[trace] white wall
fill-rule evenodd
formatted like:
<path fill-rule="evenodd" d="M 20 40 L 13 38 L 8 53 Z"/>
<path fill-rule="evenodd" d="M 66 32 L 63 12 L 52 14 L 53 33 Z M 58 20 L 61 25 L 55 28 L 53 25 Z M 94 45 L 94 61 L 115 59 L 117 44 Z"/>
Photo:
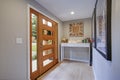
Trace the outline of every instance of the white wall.
<path fill-rule="evenodd" d="M 104 59 L 99 53 L 99 52 L 94 49 L 93 50 L 93 67 L 95 75 L 96 80 L 120 80 L 120 34 L 119 36 L 120 32 L 120 0 L 112 0 L 112 60 L 111 62 Z"/>
<path fill-rule="evenodd" d="M 84 19 L 69 21 L 63 22 L 64 37 L 68 38 L 70 40 L 75 41 L 79 41 L 80 40 L 81 41 L 85 38 L 89 37 L 90 39 L 91 35 L 91 18 L 87 18 L 89 19 Z M 89 49 L 87 48 L 65 48 L 65 58 L 68 59 L 70 58 L 74 60 L 83 61 L 88 62 L 89 58 Z M 84 24 L 84 36 L 82 37 L 70 37 L 69 34 L 69 24 L 74 23 L 78 23 L 79 22 L 83 22 Z"/>
<path fill-rule="evenodd" d="M 81 39 L 81 40 L 87 37 L 91 37 L 91 18 L 87 18 L 89 19 L 83 19 L 70 21 L 63 22 L 63 26 L 64 30 L 63 28 L 64 32 L 64 36 L 69 39 L 72 40 L 76 40 Z M 74 23 L 80 23 L 78 22 L 83 22 L 84 26 L 84 36 L 82 37 L 70 37 L 69 34 L 69 24 Z"/>
<path fill-rule="evenodd" d="M 59 33 L 62 31 L 62 22 L 50 13 L 45 9 L 38 4 L 33 0 L 0 0 L 0 80 L 28 80 L 28 73 L 29 67 L 28 62 L 29 58 L 28 53 L 28 35 L 29 37 L 28 30 L 28 4 L 29 4 L 41 11 L 43 13 L 50 17 L 59 23 L 58 30 Z M 16 40 L 17 36 L 18 38 L 22 38 L 23 42 L 22 44 L 16 44 Z M 60 35 L 58 37 L 60 43 L 60 39 L 62 35 L 63 34 L 58 34 Z"/>

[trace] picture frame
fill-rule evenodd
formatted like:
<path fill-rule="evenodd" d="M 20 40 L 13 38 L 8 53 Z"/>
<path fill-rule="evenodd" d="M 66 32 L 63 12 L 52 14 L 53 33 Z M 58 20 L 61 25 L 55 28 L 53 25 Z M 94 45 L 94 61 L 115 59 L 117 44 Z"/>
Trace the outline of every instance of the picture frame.
<path fill-rule="evenodd" d="M 94 8 L 92 16 L 92 24 L 91 22 L 92 26 L 91 24 L 92 28 L 91 26 L 92 37 L 91 35 L 92 39 L 92 47 L 94 47 L 95 49 L 96 44 L 95 46 L 96 37 L 95 33 L 96 35 L 96 30 L 95 32 L 96 28 L 96 10 L 95 12 L 96 8 Z"/>
<path fill-rule="evenodd" d="M 96 20 L 96 29 L 95 30 L 96 34 L 95 37 L 96 35 L 95 40 L 95 47 L 98 52 L 106 59 L 110 61 L 111 61 L 112 56 L 111 55 L 111 9 L 112 3 L 111 5 L 112 1 L 110 0 L 97 0 L 95 7 L 96 18 L 95 22 Z"/>
<path fill-rule="evenodd" d="M 83 37 L 84 35 L 84 23 L 82 22 L 76 22 L 78 23 L 73 23 L 69 24 L 69 36 L 72 37 Z"/>
<path fill-rule="evenodd" d="M 95 41 L 96 37 L 95 39 L 96 30 L 95 32 L 96 24 L 96 20 L 95 7 L 92 14 L 92 17 L 91 26 L 91 30 L 92 34 L 91 37 L 90 50 L 90 66 L 94 65 L 93 64 L 93 52 L 92 47 L 96 48 L 95 47 Z"/>

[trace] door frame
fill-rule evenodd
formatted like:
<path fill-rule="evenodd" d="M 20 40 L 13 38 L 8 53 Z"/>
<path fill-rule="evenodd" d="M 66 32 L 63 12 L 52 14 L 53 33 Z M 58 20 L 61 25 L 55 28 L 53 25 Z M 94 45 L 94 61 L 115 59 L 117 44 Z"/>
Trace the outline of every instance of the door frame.
<path fill-rule="evenodd" d="M 44 15 L 45 16 L 58 23 L 58 21 L 56 21 L 56 20 L 50 17 L 44 13 L 31 5 L 29 4 L 27 4 L 27 78 L 28 80 L 32 80 L 30 79 L 30 8 L 34 9 L 36 11 Z M 59 55 L 58 55 L 58 62 L 59 62 Z M 57 47 L 58 50 L 57 51 L 59 50 Z M 59 34 L 57 33 L 57 34 Z M 58 40 L 59 41 L 59 40 Z M 59 42 L 58 42 L 59 43 Z M 59 46 L 58 46 L 59 47 Z M 59 54 L 59 53 L 58 54 Z"/>

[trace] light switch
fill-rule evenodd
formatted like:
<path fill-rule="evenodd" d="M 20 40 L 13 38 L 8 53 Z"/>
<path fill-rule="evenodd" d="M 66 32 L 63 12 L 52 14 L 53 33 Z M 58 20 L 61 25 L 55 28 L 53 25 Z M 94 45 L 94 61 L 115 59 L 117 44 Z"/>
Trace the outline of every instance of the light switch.
<path fill-rule="evenodd" d="M 21 38 L 16 38 L 16 43 L 18 44 L 22 44 L 23 43 L 23 39 Z"/>

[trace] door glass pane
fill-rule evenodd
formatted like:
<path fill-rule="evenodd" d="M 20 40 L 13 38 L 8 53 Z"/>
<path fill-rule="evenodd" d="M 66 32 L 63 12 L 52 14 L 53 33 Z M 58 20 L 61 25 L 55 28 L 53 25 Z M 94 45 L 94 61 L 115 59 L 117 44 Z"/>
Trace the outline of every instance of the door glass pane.
<path fill-rule="evenodd" d="M 43 45 L 52 45 L 52 42 L 54 41 L 50 40 L 43 40 Z"/>
<path fill-rule="evenodd" d="M 43 50 L 43 56 L 45 56 L 53 53 L 53 49 L 49 49 L 47 50 Z"/>
<path fill-rule="evenodd" d="M 47 24 L 49 27 L 52 27 L 52 23 L 48 21 Z"/>
<path fill-rule="evenodd" d="M 45 66 L 51 63 L 52 61 L 53 63 L 53 58 L 50 58 L 43 61 L 43 66 Z"/>
<path fill-rule="evenodd" d="M 42 32 L 43 32 L 43 36 L 44 35 L 52 36 L 52 32 L 48 30 L 44 30 L 44 28 Z"/>
<path fill-rule="evenodd" d="M 37 16 L 34 14 L 32 14 L 32 72 L 36 71 L 37 69 Z"/>
<path fill-rule="evenodd" d="M 48 23 L 47 22 L 45 19 L 42 19 L 42 22 L 44 25 Z"/>
<path fill-rule="evenodd" d="M 52 23 L 48 21 L 47 21 L 44 19 L 42 19 L 42 24 L 49 26 L 47 27 L 52 27 Z"/>

